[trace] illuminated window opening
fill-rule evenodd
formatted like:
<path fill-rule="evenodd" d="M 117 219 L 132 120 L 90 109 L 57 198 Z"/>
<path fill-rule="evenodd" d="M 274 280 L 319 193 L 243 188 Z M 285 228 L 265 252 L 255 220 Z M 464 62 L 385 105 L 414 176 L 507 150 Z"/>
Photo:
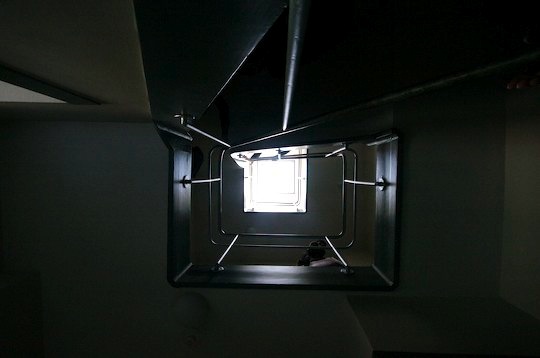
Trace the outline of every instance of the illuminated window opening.
<path fill-rule="evenodd" d="M 307 158 L 288 158 L 306 155 L 307 149 L 295 149 L 287 151 L 271 149 L 273 150 L 265 150 L 243 156 L 246 160 L 244 166 L 244 212 L 306 213 L 307 174 Z"/>

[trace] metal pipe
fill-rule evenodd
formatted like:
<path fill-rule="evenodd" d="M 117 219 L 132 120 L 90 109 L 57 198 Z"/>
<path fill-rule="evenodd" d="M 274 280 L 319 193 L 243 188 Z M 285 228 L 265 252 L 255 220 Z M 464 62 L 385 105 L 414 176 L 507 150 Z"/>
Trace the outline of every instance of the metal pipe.
<path fill-rule="evenodd" d="M 281 156 L 282 161 L 283 160 L 292 159 L 299 159 L 318 158 L 322 158 L 324 155 L 321 153 L 317 153 L 313 154 L 300 154 Z M 250 159 L 249 162 L 266 161 L 276 161 L 279 159 L 277 155 L 272 157 L 261 157 L 253 159 Z"/>
<path fill-rule="evenodd" d="M 348 183 L 358 185 L 375 186 L 377 186 L 377 182 L 370 182 L 360 181 L 344 180 L 345 183 Z"/>
<path fill-rule="evenodd" d="M 184 178 L 178 182 L 184 185 L 184 187 L 188 184 L 194 184 L 209 183 L 214 182 L 221 181 L 221 178 L 202 179 L 198 180 L 194 180 L 188 179 L 184 176 Z"/>
<path fill-rule="evenodd" d="M 232 247 L 236 241 L 238 239 L 239 235 L 236 235 L 234 239 L 233 239 L 231 243 L 227 248 L 221 257 L 217 262 L 216 265 L 219 266 L 228 253 L 229 251 Z"/>
<path fill-rule="evenodd" d="M 192 180 L 190 182 L 191 184 L 208 183 L 214 182 L 221 181 L 221 178 L 212 178 L 214 179 L 210 179 Z"/>
<path fill-rule="evenodd" d="M 384 190 L 387 184 L 387 183 L 383 177 L 381 177 L 375 182 L 369 182 L 361 181 L 349 180 L 345 179 L 344 182 L 356 185 L 360 185 L 373 186 L 377 187 L 382 191 Z"/>
<path fill-rule="evenodd" d="M 348 267 L 348 264 L 346 262 L 338 252 L 332 244 L 328 237 L 326 235 L 325 238 L 327 242 L 334 252 L 338 257 L 342 263 L 345 267 Z"/>
<path fill-rule="evenodd" d="M 187 133 L 185 134 L 170 128 L 164 126 L 156 122 L 156 127 L 160 130 L 178 136 L 187 140 L 191 141 L 194 139 Z"/>
<path fill-rule="evenodd" d="M 533 52 L 507 60 L 493 63 L 475 69 L 467 72 L 463 72 L 436 80 L 431 82 L 418 85 L 406 89 L 369 100 L 353 106 L 326 113 L 306 120 L 303 124 L 291 128 L 285 131 L 269 134 L 259 138 L 235 145 L 234 148 L 236 148 L 270 139 L 310 128 L 322 124 L 333 121 L 338 117 L 349 113 L 379 106 L 402 100 L 427 92 L 443 88 L 463 81 L 468 79 L 480 77 L 495 73 L 509 67 L 516 66 L 540 59 L 540 49 Z"/>
<path fill-rule="evenodd" d="M 231 146 L 231 145 L 201 130 L 196 128 L 189 124 L 185 124 L 186 127 L 213 140 L 217 142 L 230 148 Z"/>
<path fill-rule="evenodd" d="M 290 112 L 293 94 L 297 75 L 302 45 L 307 19 L 307 14 L 309 10 L 310 0 L 289 0 L 288 42 L 287 49 L 287 57 L 285 83 L 284 105 L 283 116 L 283 122 L 282 129 L 284 132 L 287 128 Z"/>
<path fill-rule="evenodd" d="M 347 149 L 346 147 L 343 147 L 339 149 L 325 155 L 325 159 L 326 158 L 338 153 Z"/>

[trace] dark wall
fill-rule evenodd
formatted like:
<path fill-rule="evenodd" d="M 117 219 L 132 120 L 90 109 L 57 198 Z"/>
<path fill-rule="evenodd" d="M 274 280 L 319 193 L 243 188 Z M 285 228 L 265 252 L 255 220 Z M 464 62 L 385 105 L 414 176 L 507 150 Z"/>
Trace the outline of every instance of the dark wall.
<path fill-rule="evenodd" d="M 174 289 L 166 282 L 167 196 L 167 151 L 151 124 L 52 122 L 26 122 L 22 123 L 3 123 L 0 128 L 0 173 L 3 231 L 6 242 L 6 271 L 35 271 L 41 274 L 44 350 L 46 357 L 145 356 L 174 357 L 182 356 L 205 357 L 299 356 L 321 354 L 329 357 L 338 350 L 343 357 L 356 357 L 359 327 L 343 294 L 311 292 L 236 290 L 199 290 L 203 299 L 193 299 L 193 290 Z M 305 329 L 306 325 L 325 329 Z"/>
<path fill-rule="evenodd" d="M 392 297 L 365 296 L 350 298 L 350 303 L 365 331 L 373 351 L 387 354 L 373 354 L 374 357 L 512 357 L 522 356 L 537 357 L 540 352 L 540 322 L 527 314 L 499 298 L 459 297 Z"/>
<path fill-rule="evenodd" d="M 537 185 L 540 174 L 540 90 L 536 88 L 524 92 L 520 91 L 511 94 L 508 99 L 506 109 L 507 120 L 506 124 L 505 189 L 504 233 L 502 245 L 501 270 L 501 281 L 500 292 L 502 297 L 540 320 L 540 286 L 537 281 L 540 276 L 540 243 L 538 239 L 540 231 L 540 190 Z"/>
<path fill-rule="evenodd" d="M 442 295 L 452 294 L 463 295 L 497 295 L 500 248 L 502 236 L 504 177 L 504 88 L 501 82 L 488 80 L 467 83 L 407 100 L 396 105 L 394 113 L 395 126 L 401 134 L 403 149 L 401 168 L 401 291 Z"/>
<path fill-rule="evenodd" d="M 5 357 L 39 357 L 43 355 L 43 347 L 42 306 L 40 276 L 38 272 L 32 272 L 0 273 L 0 356 Z"/>
<path fill-rule="evenodd" d="M 10 272 L 38 272 L 41 278 L 45 356 L 67 357 L 72 356 L 149 354 L 170 355 L 183 344 L 176 339 L 174 322 L 168 313 L 175 291 L 165 282 L 167 160 L 166 151 L 151 124 L 25 122 L 2 124 L 0 138 L 1 191 L 3 234 L 5 241 L 5 271 Z"/>
<path fill-rule="evenodd" d="M 6 270 L 39 271 L 42 282 L 44 345 L 46 355 L 58 357 L 107 355 L 176 356 L 190 353 L 200 357 L 225 355 L 243 357 L 309 354 L 356 356 L 362 344 L 361 329 L 346 301 L 346 293 L 239 290 L 196 290 L 204 296 L 210 308 L 201 308 L 185 298 L 188 291 L 169 287 L 166 281 L 167 153 L 151 124 L 52 122 L 3 123 L 0 134 L 1 198 Z M 422 96 L 396 105 L 394 109 L 395 126 L 400 132 L 403 142 L 401 190 L 401 277 L 399 289 L 388 295 L 497 296 L 498 292 L 504 171 L 504 107 L 497 88 L 491 81 L 480 81 Z M 206 199 L 193 202 L 193 217 L 206 211 Z M 204 190 L 195 189 L 192 196 L 204 196 Z"/>

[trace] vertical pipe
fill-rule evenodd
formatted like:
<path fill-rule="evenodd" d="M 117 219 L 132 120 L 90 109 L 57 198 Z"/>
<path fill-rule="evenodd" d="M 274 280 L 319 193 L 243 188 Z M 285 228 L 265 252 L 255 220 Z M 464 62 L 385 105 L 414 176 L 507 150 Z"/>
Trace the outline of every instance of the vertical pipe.
<path fill-rule="evenodd" d="M 299 65 L 301 50 L 307 19 L 307 14 L 309 10 L 310 0 L 290 0 L 289 3 L 288 40 L 287 47 L 287 61 L 286 66 L 285 89 L 284 101 L 283 122 L 282 130 L 285 131 L 287 128 L 290 112 L 293 94 Z"/>

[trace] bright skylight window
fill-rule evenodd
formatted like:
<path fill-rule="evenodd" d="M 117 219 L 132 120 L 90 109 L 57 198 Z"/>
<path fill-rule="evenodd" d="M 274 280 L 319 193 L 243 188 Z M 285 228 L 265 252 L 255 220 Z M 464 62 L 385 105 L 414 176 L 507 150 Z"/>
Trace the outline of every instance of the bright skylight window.
<path fill-rule="evenodd" d="M 244 212 L 275 212 L 306 213 L 307 174 L 307 158 L 288 159 L 289 156 L 299 156 L 307 154 L 307 150 L 303 149 L 281 150 L 272 149 L 240 154 L 246 161 L 241 164 L 244 169 Z"/>

